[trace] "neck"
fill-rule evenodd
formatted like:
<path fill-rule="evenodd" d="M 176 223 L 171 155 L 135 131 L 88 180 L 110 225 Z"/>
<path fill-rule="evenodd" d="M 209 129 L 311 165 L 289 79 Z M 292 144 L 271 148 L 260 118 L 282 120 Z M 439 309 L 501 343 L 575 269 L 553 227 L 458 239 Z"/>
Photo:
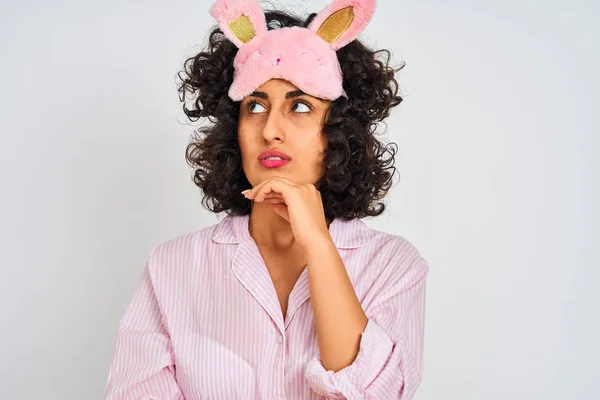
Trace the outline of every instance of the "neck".
<path fill-rule="evenodd" d="M 295 243 L 295 239 L 290 225 L 285 219 L 274 212 L 270 203 L 259 203 L 253 202 L 249 220 L 249 227 L 250 235 L 254 240 L 258 246 L 279 249 L 289 249 L 294 247 Z"/>

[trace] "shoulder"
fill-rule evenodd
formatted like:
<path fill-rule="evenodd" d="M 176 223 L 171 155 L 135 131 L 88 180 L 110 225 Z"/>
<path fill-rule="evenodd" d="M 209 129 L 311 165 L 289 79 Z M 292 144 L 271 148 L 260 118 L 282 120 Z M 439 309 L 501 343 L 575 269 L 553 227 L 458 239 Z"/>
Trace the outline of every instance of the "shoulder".
<path fill-rule="evenodd" d="M 372 228 L 368 228 L 370 232 L 370 239 L 368 244 L 372 251 L 383 254 L 387 258 L 389 263 L 407 266 L 419 264 L 427 268 L 427 261 L 416 246 L 408 239 L 400 235 L 382 231 Z"/>
<path fill-rule="evenodd" d="M 382 231 L 371 227 L 363 220 L 357 218 L 356 220 L 339 222 L 333 227 L 332 234 L 333 239 L 339 249 L 348 249 L 352 253 L 359 255 L 364 261 L 369 261 L 375 259 L 378 263 L 393 264 L 397 266 L 407 266 L 415 264 L 420 264 L 426 267 L 427 262 L 415 245 L 406 238 L 400 235 Z"/>
<path fill-rule="evenodd" d="M 148 258 L 149 267 L 155 272 L 171 272 L 175 269 L 183 269 L 191 266 L 198 265 L 208 257 L 213 258 L 215 254 L 224 248 L 220 245 L 222 238 L 228 237 L 228 233 L 232 232 L 231 221 L 228 217 L 226 217 L 217 223 L 212 224 L 196 231 L 186 233 L 169 239 L 154 245 L 150 251 Z"/>
<path fill-rule="evenodd" d="M 420 283 L 425 283 L 429 270 L 429 264 L 427 260 L 413 243 L 403 236 L 367 227 L 368 239 L 364 245 L 353 250 L 346 256 L 354 276 L 357 286 L 364 289 L 365 303 L 379 303 L 382 299 L 391 297 Z"/>

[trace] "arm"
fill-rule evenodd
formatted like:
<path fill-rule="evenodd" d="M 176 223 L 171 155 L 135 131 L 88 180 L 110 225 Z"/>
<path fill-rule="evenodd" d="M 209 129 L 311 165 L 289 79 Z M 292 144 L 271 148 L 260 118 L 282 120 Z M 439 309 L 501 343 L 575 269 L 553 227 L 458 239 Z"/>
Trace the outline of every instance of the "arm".
<path fill-rule="evenodd" d="M 133 297 L 126 310 L 119 324 L 114 352 L 108 375 L 105 391 L 105 400 L 184 400 L 184 396 L 177 384 L 175 376 L 174 356 L 169 335 L 160 310 L 154 287 L 150 269 L 153 250 L 147 263 Z"/>
<path fill-rule="evenodd" d="M 428 270 L 427 262 L 421 257 L 412 264 L 395 285 L 380 296 L 382 300 L 366 313 L 366 327 L 357 333 L 363 317 L 353 306 L 356 296 L 350 296 L 344 283 L 348 278 L 344 268 L 343 275 L 339 267 L 341 263 L 331 251 L 328 257 L 324 252 L 319 258 L 315 258 L 311 295 L 320 350 L 307 364 L 306 377 L 314 391 L 330 398 L 412 400 L 421 380 L 424 325 L 426 277 Z M 331 287 L 343 288 L 332 292 Z"/>
<path fill-rule="evenodd" d="M 307 267 L 308 271 L 310 294 L 320 354 L 324 367 L 329 370 L 337 371 L 350 364 L 355 358 L 358 352 L 361 335 L 367 324 L 368 320 L 357 297 L 340 255 L 332 240 L 328 238 L 314 242 L 307 251 L 308 259 Z"/>

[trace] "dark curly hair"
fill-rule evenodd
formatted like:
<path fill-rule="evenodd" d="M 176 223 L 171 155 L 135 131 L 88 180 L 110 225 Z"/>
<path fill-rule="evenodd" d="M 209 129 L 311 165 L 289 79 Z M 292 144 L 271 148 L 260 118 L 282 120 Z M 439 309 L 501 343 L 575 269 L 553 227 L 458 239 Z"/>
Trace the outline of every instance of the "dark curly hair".
<path fill-rule="evenodd" d="M 331 102 L 328 116 L 323 129 L 327 142 L 323 160 L 325 174 L 315 185 L 320 191 L 326 217 L 331 220 L 338 218 L 347 220 L 380 215 L 386 208 L 381 200 L 389 192 L 396 169 L 393 164 L 397 146 L 394 142 L 384 146 L 375 136 L 378 124 L 389 116 L 390 110 L 402 102 L 394 74 L 405 66 L 394 68 L 389 66 L 390 54 L 388 50 L 372 51 L 357 39 L 336 51 L 343 75 L 343 87 L 349 98 L 341 97 Z M 194 170 L 193 181 L 203 192 L 202 204 L 212 212 L 233 215 L 249 215 L 252 205 L 240 192 L 251 187 L 242 168 L 242 161 L 237 134 L 240 103 L 230 99 L 227 94 L 234 75 L 233 61 L 238 49 L 217 26 L 211 31 L 207 48 L 184 62 L 183 70 L 178 72 L 178 90 L 184 113 L 193 122 L 204 116 L 212 123 L 196 130 L 186 149 L 186 161 Z M 269 30 L 295 26 L 307 27 L 317 13 L 313 13 L 304 21 L 290 13 L 280 11 L 266 11 L 265 16 Z M 194 101 L 190 109 L 186 105 L 186 97 Z M 377 58 L 379 54 L 386 54 L 384 61 Z"/>

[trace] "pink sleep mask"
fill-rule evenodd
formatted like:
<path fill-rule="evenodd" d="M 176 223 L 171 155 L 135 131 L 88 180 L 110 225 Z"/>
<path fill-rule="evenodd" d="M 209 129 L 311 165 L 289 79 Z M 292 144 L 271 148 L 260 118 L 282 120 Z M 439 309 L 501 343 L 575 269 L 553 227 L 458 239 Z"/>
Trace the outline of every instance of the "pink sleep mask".
<path fill-rule="evenodd" d="M 239 49 L 234 60 L 234 78 L 228 94 L 233 101 L 240 101 L 270 79 L 277 78 L 288 80 L 304 92 L 313 96 L 330 100 L 334 100 L 341 96 L 348 97 L 342 87 L 342 72 L 335 52 L 356 38 L 369 22 L 374 12 L 376 0 L 335 0 L 319 12 L 307 28 L 295 27 L 268 30 L 264 13 L 256 0 L 217 0 L 210 10 L 210 14 L 217 20 L 221 30 Z"/>

